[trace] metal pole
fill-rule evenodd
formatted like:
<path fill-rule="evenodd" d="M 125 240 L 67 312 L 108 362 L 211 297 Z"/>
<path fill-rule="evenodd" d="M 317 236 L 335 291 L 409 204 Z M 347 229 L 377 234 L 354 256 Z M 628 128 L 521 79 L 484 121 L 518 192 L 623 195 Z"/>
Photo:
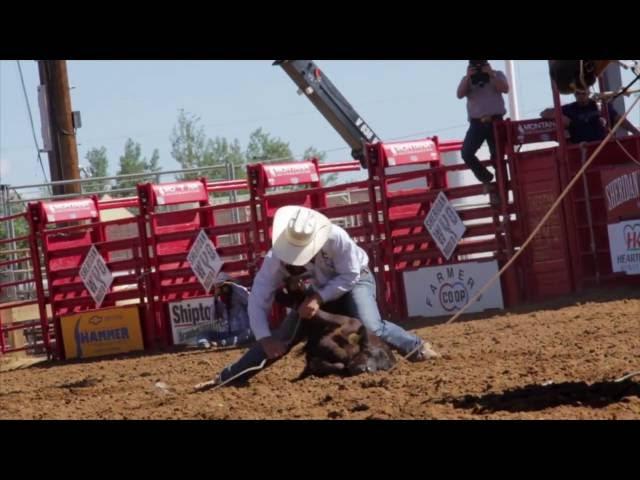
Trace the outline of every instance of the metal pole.
<path fill-rule="evenodd" d="M 551 78 L 552 92 L 554 103 L 558 148 L 558 172 L 560 188 L 561 192 L 569 184 L 570 180 L 568 177 L 568 148 L 560 95 L 556 82 Z M 563 200 L 557 213 L 564 218 L 561 222 L 566 240 L 564 248 L 570 250 L 575 246 L 577 241 L 575 232 L 573 229 L 575 219 L 567 204 L 568 200 Z M 577 277 L 579 269 L 578 258 L 572 255 L 567 254 L 569 261 L 571 285 L 571 292 L 577 291 L 579 282 Z"/>
<path fill-rule="evenodd" d="M 509 109 L 511 120 L 515 121 L 520 120 L 520 116 L 518 104 L 517 85 L 514 64 L 514 60 L 505 60 L 505 64 L 508 82 L 509 84 Z"/>
<path fill-rule="evenodd" d="M 590 238 L 590 247 L 593 258 L 596 281 L 597 286 L 600 284 L 600 275 L 596 243 L 593 220 L 589 187 L 588 186 L 587 173 L 586 171 L 582 178 L 583 184 L 583 190 L 585 198 L 585 206 Z M 587 148 L 584 142 L 580 144 L 581 156 L 581 164 L 583 167 L 587 159 Z"/>
<path fill-rule="evenodd" d="M 0 213 L 4 216 L 8 216 L 7 212 L 7 208 L 8 204 L 5 200 L 5 193 L 4 195 L 5 189 L 9 189 L 9 186 L 7 185 L 0 184 Z"/>
<path fill-rule="evenodd" d="M 22 280 L 25 275 L 23 274 L 19 274 L 17 279 L 15 269 L 18 268 L 18 264 L 10 264 L 10 269 L 12 282 Z M 11 247 L 13 251 L 10 255 L 11 260 L 16 260 L 20 257 L 16 251 L 18 246 L 15 241 L 11 243 Z M 16 236 L 14 223 L 15 219 L 11 219 L 8 226 L 9 228 L 9 234 L 10 238 L 15 238 Z M 18 300 L 18 285 L 11 286 L 11 293 L 13 300 Z"/>
<path fill-rule="evenodd" d="M 226 160 L 225 164 L 226 170 L 226 175 L 228 180 L 235 180 L 235 169 L 233 164 L 230 160 Z M 232 216 L 232 220 L 234 224 L 239 223 L 239 219 L 237 209 L 237 207 L 233 207 L 231 212 Z M 229 195 L 230 199 L 233 204 L 237 203 L 237 195 L 235 190 L 230 190 Z M 234 244 L 240 244 L 240 238 L 239 233 L 234 233 Z"/>
<path fill-rule="evenodd" d="M 600 78 L 602 88 L 600 90 L 609 91 L 617 91 L 622 88 L 622 78 L 620 65 L 616 62 L 612 62 L 604 71 L 602 76 Z M 612 106 L 618 113 L 626 111 L 625 105 L 624 96 L 620 96 L 606 106 Z M 616 133 L 616 137 L 623 137 L 627 135 L 626 131 L 619 129 Z M 611 126 L 610 117 L 606 116 L 607 124 Z"/>
<path fill-rule="evenodd" d="M 2 185 L 0 195 L 2 197 L 3 215 L 7 217 L 11 215 L 11 209 L 9 203 L 9 185 Z M 8 239 L 15 238 L 15 230 L 13 222 L 15 220 L 11 219 L 7 223 L 5 230 L 6 235 Z M 16 264 L 10 264 L 8 271 L 11 283 L 17 281 L 15 272 Z M 17 297 L 16 285 L 12 285 L 9 289 L 8 296 L 10 301 L 15 301 Z M 15 241 L 10 243 L 12 252 L 8 255 L 10 260 L 15 260 L 18 258 L 15 252 L 17 248 Z"/>

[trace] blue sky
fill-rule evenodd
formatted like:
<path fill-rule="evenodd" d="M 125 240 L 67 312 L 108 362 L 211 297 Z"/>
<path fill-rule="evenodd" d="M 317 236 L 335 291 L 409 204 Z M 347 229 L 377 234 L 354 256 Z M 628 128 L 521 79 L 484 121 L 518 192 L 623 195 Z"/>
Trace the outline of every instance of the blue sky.
<path fill-rule="evenodd" d="M 307 99 L 296 94 L 297 88 L 281 68 L 272 66 L 269 60 L 251 61 L 68 61 L 68 69 L 73 109 L 81 111 L 83 124 L 77 135 L 80 164 L 86 164 L 85 155 L 90 148 L 105 146 L 108 154 L 110 174 L 114 174 L 127 137 L 141 143 L 143 154 L 149 156 L 155 147 L 159 149 L 161 167 L 165 170 L 177 169 L 179 165 L 170 155 L 170 136 L 180 108 L 198 115 L 207 135 L 237 139 L 245 146 L 250 132 L 260 127 L 290 143 L 293 154 L 300 155 L 308 145 L 326 151 L 328 161 L 350 160 L 350 149 Z M 455 90 L 467 64 L 464 60 L 387 61 L 317 60 L 319 66 L 383 140 L 439 135 L 443 139 L 461 139 L 466 131 L 465 101 L 456 99 Z M 39 183 L 44 178 L 38 163 L 16 61 L 0 61 L 0 182 L 13 185 Z M 546 61 L 517 61 L 517 75 L 521 115 L 530 118 L 552 103 Z M 36 61 L 24 59 L 21 63 L 35 123 L 37 142 L 42 145 L 37 97 L 38 73 Z M 504 71 L 503 60 L 491 60 L 493 67 Z M 638 124 L 638 114 L 634 112 L 631 121 Z M 624 80 L 631 77 L 624 71 Z M 43 153 L 46 168 L 47 155 Z"/>

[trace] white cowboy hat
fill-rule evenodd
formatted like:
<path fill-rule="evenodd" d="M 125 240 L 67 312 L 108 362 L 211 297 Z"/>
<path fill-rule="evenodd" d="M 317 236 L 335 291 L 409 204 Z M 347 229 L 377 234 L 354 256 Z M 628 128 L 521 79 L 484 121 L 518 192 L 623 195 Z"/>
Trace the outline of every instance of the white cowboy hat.
<path fill-rule="evenodd" d="M 308 263 L 317 254 L 327 241 L 330 232 L 331 222 L 327 217 L 320 213 L 302 206 L 283 206 L 276 211 L 273 223 L 272 244 L 273 252 L 278 259 L 290 265 L 302 266 Z"/>

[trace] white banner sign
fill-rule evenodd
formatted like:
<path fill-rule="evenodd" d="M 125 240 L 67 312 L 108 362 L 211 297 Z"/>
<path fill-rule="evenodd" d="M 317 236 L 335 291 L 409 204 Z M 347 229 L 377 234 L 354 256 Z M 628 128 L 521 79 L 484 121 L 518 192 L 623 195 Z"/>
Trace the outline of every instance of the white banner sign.
<path fill-rule="evenodd" d="M 424 225 L 436 243 L 438 247 L 444 256 L 449 259 L 463 235 L 466 229 L 462 221 L 455 210 L 449 202 L 443 192 L 440 192 L 430 210 L 424 221 Z"/>
<path fill-rule="evenodd" d="M 82 281 L 94 300 L 98 309 L 100 307 L 113 281 L 113 277 L 104 260 L 96 248 L 92 246 L 84 260 L 80 268 L 79 274 Z"/>
<path fill-rule="evenodd" d="M 608 225 L 609 244 L 612 264 L 612 268 L 614 272 L 624 272 L 630 275 L 635 275 L 640 274 L 640 219 Z"/>
<path fill-rule="evenodd" d="M 205 290 L 208 293 L 213 285 L 216 278 L 222 267 L 223 263 L 213 244 L 203 229 L 201 229 L 187 257 L 192 269 Z"/>
<path fill-rule="evenodd" d="M 408 312 L 408 316 L 427 316 L 425 317 L 452 315 L 463 307 L 498 271 L 497 260 L 489 262 L 473 262 L 435 267 L 428 267 L 413 271 L 407 271 L 403 273 Z M 487 309 L 504 309 L 500 281 L 498 280 L 471 306 L 465 311 L 470 313 L 483 311 Z"/>
<path fill-rule="evenodd" d="M 199 338 L 209 338 L 213 333 L 224 332 L 228 330 L 226 322 L 223 324 L 221 319 L 214 319 L 215 315 L 213 311 L 213 297 L 203 297 L 195 299 L 178 302 L 168 303 L 169 315 L 174 345 L 195 345 Z"/>

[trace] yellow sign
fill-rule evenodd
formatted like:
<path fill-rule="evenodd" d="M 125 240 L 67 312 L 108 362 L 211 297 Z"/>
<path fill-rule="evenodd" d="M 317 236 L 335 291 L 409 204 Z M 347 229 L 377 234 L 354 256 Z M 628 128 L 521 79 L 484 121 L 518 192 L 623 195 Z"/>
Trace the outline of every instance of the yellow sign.
<path fill-rule="evenodd" d="M 67 359 L 78 358 L 84 358 L 130 352 L 144 349 L 143 345 L 138 306 L 109 308 L 61 317 L 61 326 L 65 352 Z"/>

